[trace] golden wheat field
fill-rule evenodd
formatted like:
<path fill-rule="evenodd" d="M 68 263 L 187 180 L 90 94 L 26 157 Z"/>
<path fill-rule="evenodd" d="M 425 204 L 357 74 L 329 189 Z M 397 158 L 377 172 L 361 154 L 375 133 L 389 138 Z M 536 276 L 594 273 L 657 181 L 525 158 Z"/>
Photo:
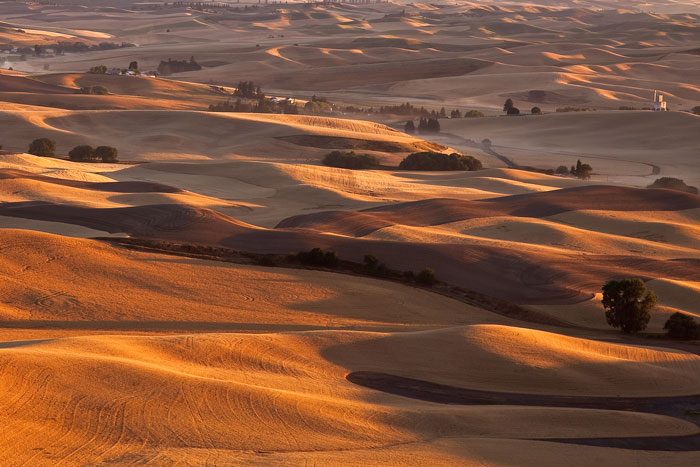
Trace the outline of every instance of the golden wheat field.
<path fill-rule="evenodd" d="M 124 465 L 179 466 L 691 466 L 700 464 L 700 335 L 700 266 L 700 8 L 691 1 L 470 2 L 166 3 L 68 0 L 40 3 L 22 1 L 0 2 L 0 463 L 11 467 Z M 642 288 L 658 297 L 639 330 L 614 329 L 606 319 L 603 284 L 638 277 Z M 667 325 L 680 317 L 690 334 L 681 336 Z M 625 306 L 643 308 L 642 294 Z"/>

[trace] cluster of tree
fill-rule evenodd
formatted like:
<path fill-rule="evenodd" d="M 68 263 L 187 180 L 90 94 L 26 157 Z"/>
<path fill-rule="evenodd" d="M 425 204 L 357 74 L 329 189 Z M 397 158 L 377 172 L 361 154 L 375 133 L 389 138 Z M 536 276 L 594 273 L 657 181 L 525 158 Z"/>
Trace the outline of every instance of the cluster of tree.
<path fill-rule="evenodd" d="M 423 107 L 418 108 L 407 102 L 399 105 L 385 106 L 380 106 L 378 113 L 385 114 L 415 116 L 425 117 L 436 116 L 437 112 L 433 111 L 429 111 Z"/>
<path fill-rule="evenodd" d="M 97 44 L 93 44 L 89 45 L 82 42 L 72 42 L 62 41 L 54 44 L 36 45 L 32 48 L 27 47 L 18 49 L 19 53 L 23 54 L 40 56 L 45 54 L 47 50 L 53 50 L 54 53 L 58 55 L 62 55 L 66 53 L 78 53 L 103 50 L 110 50 L 124 48 L 135 47 L 135 44 L 124 42 L 120 43 L 104 42 Z"/>
<path fill-rule="evenodd" d="M 192 56 L 189 61 L 185 60 L 173 60 L 169 58 L 167 61 L 161 61 L 158 66 L 157 71 L 159 75 L 169 75 L 175 73 L 190 71 L 197 71 L 202 69 L 202 66 L 197 63 L 193 56 Z"/>
<path fill-rule="evenodd" d="M 322 163 L 327 166 L 357 170 L 360 169 L 367 169 L 379 166 L 380 162 L 376 156 L 369 154 L 358 154 L 353 151 L 348 152 L 340 151 L 332 151 L 323 158 Z"/>
<path fill-rule="evenodd" d="M 632 334 L 642 331 L 646 328 L 651 317 L 651 312 L 659 299 L 654 292 L 648 290 L 642 279 L 634 278 L 632 279 L 612 280 L 607 282 L 603 287 L 603 297 L 602 302 L 605 309 L 606 322 L 615 328 L 619 328 L 625 333 Z M 679 339 L 700 339 L 700 326 L 691 315 L 676 312 L 669 317 L 664 326 L 669 337 Z"/>
<path fill-rule="evenodd" d="M 107 88 L 103 86 L 99 85 L 91 86 L 82 87 L 75 93 L 79 94 L 100 95 L 107 95 L 109 92 Z"/>
<path fill-rule="evenodd" d="M 404 170 L 435 171 L 473 171 L 482 169 L 482 162 L 472 156 L 454 153 L 450 154 L 446 154 L 434 152 L 421 152 L 414 153 L 406 157 L 399 165 L 399 169 Z"/>
<path fill-rule="evenodd" d="M 298 114 L 299 110 L 297 106 L 288 102 L 274 102 L 264 98 L 253 101 L 243 101 L 239 99 L 234 102 L 230 100 L 215 104 L 209 104 L 209 111 L 218 112 L 236 112 L 259 113 L 292 114 Z"/>
<path fill-rule="evenodd" d="M 419 272 L 415 277 L 415 282 L 421 285 L 427 286 L 431 286 L 436 284 L 437 280 L 435 271 L 430 268 L 425 268 Z"/>
<path fill-rule="evenodd" d="M 90 74 L 106 74 L 107 72 L 107 67 L 105 65 L 101 65 L 97 66 L 92 66 L 88 72 Z"/>
<path fill-rule="evenodd" d="M 455 109 L 450 112 L 450 118 L 454 119 L 459 118 L 480 118 L 485 116 L 483 113 L 477 110 L 473 110 L 467 111 L 463 115 L 459 109 Z"/>
<path fill-rule="evenodd" d="M 422 117 L 419 119 L 419 123 L 417 127 L 412 120 L 408 120 L 404 126 L 404 131 L 407 133 L 412 134 L 416 132 L 416 130 L 421 133 L 436 133 L 440 132 L 440 124 L 437 118 L 428 118 Z"/>
<path fill-rule="evenodd" d="M 513 102 L 512 99 L 508 98 L 505 102 L 503 107 L 503 111 L 509 116 L 520 115 L 520 110 L 516 107 L 515 107 Z"/>
<path fill-rule="evenodd" d="M 237 86 L 234 92 L 234 96 L 251 99 L 261 99 L 265 97 L 265 96 L 260 86 L 257 86 L 254 82 L 250 81 L 240 81 Z"/>
<path fill-rule="evenodd" d="M 648 188 L 662 188 L 685 192 L 694 194 L 698 194 L 699 192 L 697 187 L 687 185 L 682 179 L 675 178 L 671 177 L 662 177 L 655 180 L 652 184 L 648 185 Z"/>
<path fill-rule="evenodd" d="M 114 163 L 118 161 L 118 152 L 116 148 L 108 146 L 98 146 L 96 149 L 89 145 L 80 145 L 73 148 L 68 154 L 70 160 L 76 162 L 95 162 Z"/>
<path fill-rule="evenodd" d="M 313 95 L 311 99 L 305 103 L 304 108 L 305 112 L 312 114 L 327 114 L 332 112 L 335 108 L 334 104 L 330 103 L 325 97 Z"/>
<path fill-rule="evenodd" d="M 308 265 L 329 268 L 337 268 L 340 264 L 340 259 L 335 251 L 325 251 L 320 248 L 314 248 L 307 252 L 300 252 L 295 256 L 296 260 L 303 264 Z"/>
<path fill-rule="evenodd" d="M 108 146 L 101 146 L 94 148 L 88 145 L 80 145 L 73 148 L 68 154 L 71 161 L 82 162 L 104 162 L 113 163 L 118 161 L 118 152 L 116 148 Z M 45 157 L 51 157 L 55 156 L 56 146 L 56 142 L 48 138 L 38 138 L 31 142 L 28 149 L 28 153 L 33 155 Z"/>
<path fill-rule="evenodd" d="M 590 179 L 591 171 L 592 173 L 592 168 L 589 164 L 583 163 L 578 159 L 575 166 L 571 166 L 569 173 L 574 176 L 578 178 L 583 180 Z M 559 168 L 556 170 L 559 172 Z"/>
<path fill-rule="evenodd" d="M 390 277 L 397 272 L 391 270 L 374 255 L 370 254 L 364 256 L 363 271 L 365 274 L 377 277 Z M 429 287 L 437 283 L 436 272 L 430 268 L 425 268 L 416 274 L 412 271 L 406 271 L 401 274 L 403 280 L 410 282 L 414 282 L 421 285 Z"/>

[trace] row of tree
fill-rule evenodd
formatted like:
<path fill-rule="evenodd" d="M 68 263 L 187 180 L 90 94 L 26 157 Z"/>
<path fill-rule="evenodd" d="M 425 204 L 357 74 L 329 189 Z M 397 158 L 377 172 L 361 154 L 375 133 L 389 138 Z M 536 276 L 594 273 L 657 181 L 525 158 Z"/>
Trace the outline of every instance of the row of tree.
<path fill-rule="evenodd" d="M 88 145 L 80 145 L 73 148 L 68 154 L 70 161 L 81 162 L 95 162 L 114 163 L 118 161 L 118 152 L 116 148 L 108 146 L 98 146 L 96 149 Z M 28 153 L 34 155 L 44 157 L 55 157 L 56 153 L 56 142 L 48 138 L 38 138 L 31 142 L 28 149 Z"/>
<path fill-rule="evenodd" d="M 158 66 L 157 70 L 157 74 L 166 76 L 171 74 L 176 73 L 191 71 L 197 71 L 202 69 L 202 66 L 196 62 L 195 58 L 192 56 L 189 61 L 187 60 L 173 60 L 169 58 L 167 61 L 161 61 Z"/>
<path fill-rule="evenodd" d="M 243 101 L 239 99 L 234 102 L 230 100 L 223 102 L 209 105 L 209 111 L 216 112 L 235 112 L 258 113 L 293 114 L 298 114 L 299 110 L 296 105 L 284 101 L 280 102 L 274 102 L 264 98 L 253 101 Z"/>
<path fill-rule="evenodd" d="M 507 115 L 512 116 L 516 116 L 522 114 L 519 108 L 515 107 L 514 103 L 512 99 L 508 98 L 504 103 L 503 110 Z M 531 108 L 531 114 L 536 115 L 541 115 L 543 110 L 536 106 Z"/>
<path fill-rule="evenodd" d="M 440 133 L 440 124 L 438 118 L 429 118 L 421 117 L 419 121 L 417 128 L 413 120 L 408 120 L 404 126 L 404 130 L 406 133 L 413 134 L 417 131 L 420 133 Z"/>

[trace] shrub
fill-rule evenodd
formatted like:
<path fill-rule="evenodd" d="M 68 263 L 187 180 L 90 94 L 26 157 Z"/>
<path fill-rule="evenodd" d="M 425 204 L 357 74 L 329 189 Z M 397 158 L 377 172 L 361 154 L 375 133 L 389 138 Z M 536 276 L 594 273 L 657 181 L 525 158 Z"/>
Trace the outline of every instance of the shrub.
<path fill-rule="evenodd" d="M 669 177 L 661 177 L 648 186 L 648 188 L 662 188 L 685 192 L 694 194 L 698 194 L 698 188 L 696 187 L 687 185 L 682 179 L 680 179 Z"/>
<path fill-rule="evenodd" d="M 567 112 L 580 112 L 596 110 L 594 109 L 588 108 L 584 108 L 568 106 L 566 107 L 558 108 L 557 107 L 556 112 L 560 113 Z"/>
<path fill-rule="evenodd" d="M 47 157 L 55 155 L 56 146 L 56 142 L 50 139 L 46 138 L 40 138 L 33 140 L 28 149 L 28 153 L 38 156 L 42 156 Z"/>
<path fill-rule="evenodd" d="M 671 315 L 664 325 L 664 330 L 667 330 L 667 335 L 670 337 L 680 339 L 700 339 L 700 324 L 698 324 L 692 316 L 677 312 Z"/>
<path fill-rule="evenodd" d="M 555 173 L 558 174 L 562 175 L 567 174 L 569 173 L 569 169 L 565 166 L 564 165 L 560 165 L 555 169 Z"/>
<path fill-rule="evenodd" d="M 450 117 L 454 119 L 458 118 L 462 118 L 462 115 L 460 110 L 459 109 L 455 109 L 451 111 L 450 116 Z"/>
<path fill-rule="evenodd" d="M 700 115 L 700 106 L 696 106 L 691 109 L 691 112 L 697 115 Z"/>
<path fill-rule="evenodd" d="M 652 292 L 647 290 L 646 286 L 641 279 L 624 279 L 619 281 L 613 280 L 609 281 L 602 287 L 603 295 L 602 304 L 606 310 L 605 314 L 607 323 L 616 328 L 620 328 L 625 333 L 635 333 L 645 329 L 650 319 L 650 312 L 657 302 L 657 296 Z"/>
<path fill-rule="evenodd" d="M 105 163 L 114 163 L 118 161 L 118 152 L 116 148 L 108 146 L 98 146 L 94 151 L 94 157 L 100 160 Z"/>
<path fill-rule="evenodd" d="M 348 152 L 338 151 L 333 151 L 325 156 L 322 162 L 326 166 L 350 169 L 356 170 L 361 169 L 368 169 L 380 165 L 378 158 L 376 156 L 369 154 L 357 154 L 353 151 Z"/>
<path fill-rule="evenodd" d="M 465 171 L 474 171 L 482 168 L 482 163 L 477 159 L 471 156 L 454 153 L 447 155 L 447 154 L 432 152 L 421 152 L 414 153 L 406 157 L 399 165 L 399 169 L 404 170 L 453 171 L 460 170 Z"/>
<path fill-rule="evenodd" d="M 340 259 L 335 251 L 324 251 L 319 248 L 314 248 L 308 252 L 300 252 L 297 254 L 297 258 L 301 263 L 309 265 L 332 268 L 337 268 L 340 263 Z"/>
<path fill-rule="evenodd" d="M 94 86 L 89 86 L 80 88 L 77 92 L 78 94 L 99 95 L 107 95 L 109 92 L 106 87 L 99 85 Z"/>
<path fill-rule="evenodd" d="M 520 115 L 520 111 L 519 109 L 515 107 L 511 107 L 506 112 L 508 116 L 516 116 Z"/>
<path fill-rule="evenodd" d="M 372 269 L 378 266 L 379 262 L 378 258 L 376 256 L 372 255 L 365 255 L 364 258 L 364 262 L 365 266 L 371 269 Z"/>
<path fill-rule="evenodd" d="M 432 286 L 437 282 L 434 269 L 429 268 L 425 268 L 416 275 L 415 279 L 417 283 L 423 285 L 428 286 Z"/>
<path fill-rule="evenodd" d="M 531 114 L 536 115 L 540 115 L 542 114 L 542 110 L 538 107 L 536 106 L 531 108 Z"/>
<path fill-rule="evenodd" d="M 107 67 L 103 65 L 99 65 L 101 66 L 97 66 L 91 67 L 88 73 L 93 74 L 106 74 L 107 70 Z"/>
<path fill-rule="evenodd" d="M 80 145 L 75 147 L 70 151 L 68 155 L 70 160 L 76 162 L 91 162 L 94 158 L 94 150 L 91 146 L 87 145 Z"/>
<path fill-rule="evenodd" d="M 277 265 L 277 263 L 273 257 L 269 255 L 264 255 L 257 258 L 256 264 L 267 267 L 273 267 Z"/>
<path fill-rule="evenodd" d="M 485 113 L 484 115 L 481 111 L 475 110 L 471 110 L 467 112 L 464 115 L 465 118 L 480 118 L 485 117 Z"/>
<path fill-rule="evenodd" d="M 389 275 L 389 270 L 384 263 L 380 263 L 377 257 L 371 254 L 369 255 L 365 255 L 364 260 L 364 264 L 366 272 L 371 275 L 383 277 Z"/>

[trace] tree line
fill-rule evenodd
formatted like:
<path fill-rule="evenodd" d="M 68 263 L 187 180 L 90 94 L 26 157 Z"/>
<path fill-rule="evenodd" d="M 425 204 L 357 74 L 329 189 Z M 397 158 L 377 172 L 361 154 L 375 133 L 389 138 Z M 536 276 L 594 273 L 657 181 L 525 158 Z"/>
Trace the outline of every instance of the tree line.
<path fill-rule="evenodd" d="M 118 150 L 110 146 L 99 146 L 95 148 L 89 145 L 78 145 L 68 152 L 69 160 L 76 162 L 93 162 L 114 163 L 118 162 Z M 56 142 L 48 138 L 39 138 L 31 141 L 27 153 L 42 157 L 56 157 Z"/>

